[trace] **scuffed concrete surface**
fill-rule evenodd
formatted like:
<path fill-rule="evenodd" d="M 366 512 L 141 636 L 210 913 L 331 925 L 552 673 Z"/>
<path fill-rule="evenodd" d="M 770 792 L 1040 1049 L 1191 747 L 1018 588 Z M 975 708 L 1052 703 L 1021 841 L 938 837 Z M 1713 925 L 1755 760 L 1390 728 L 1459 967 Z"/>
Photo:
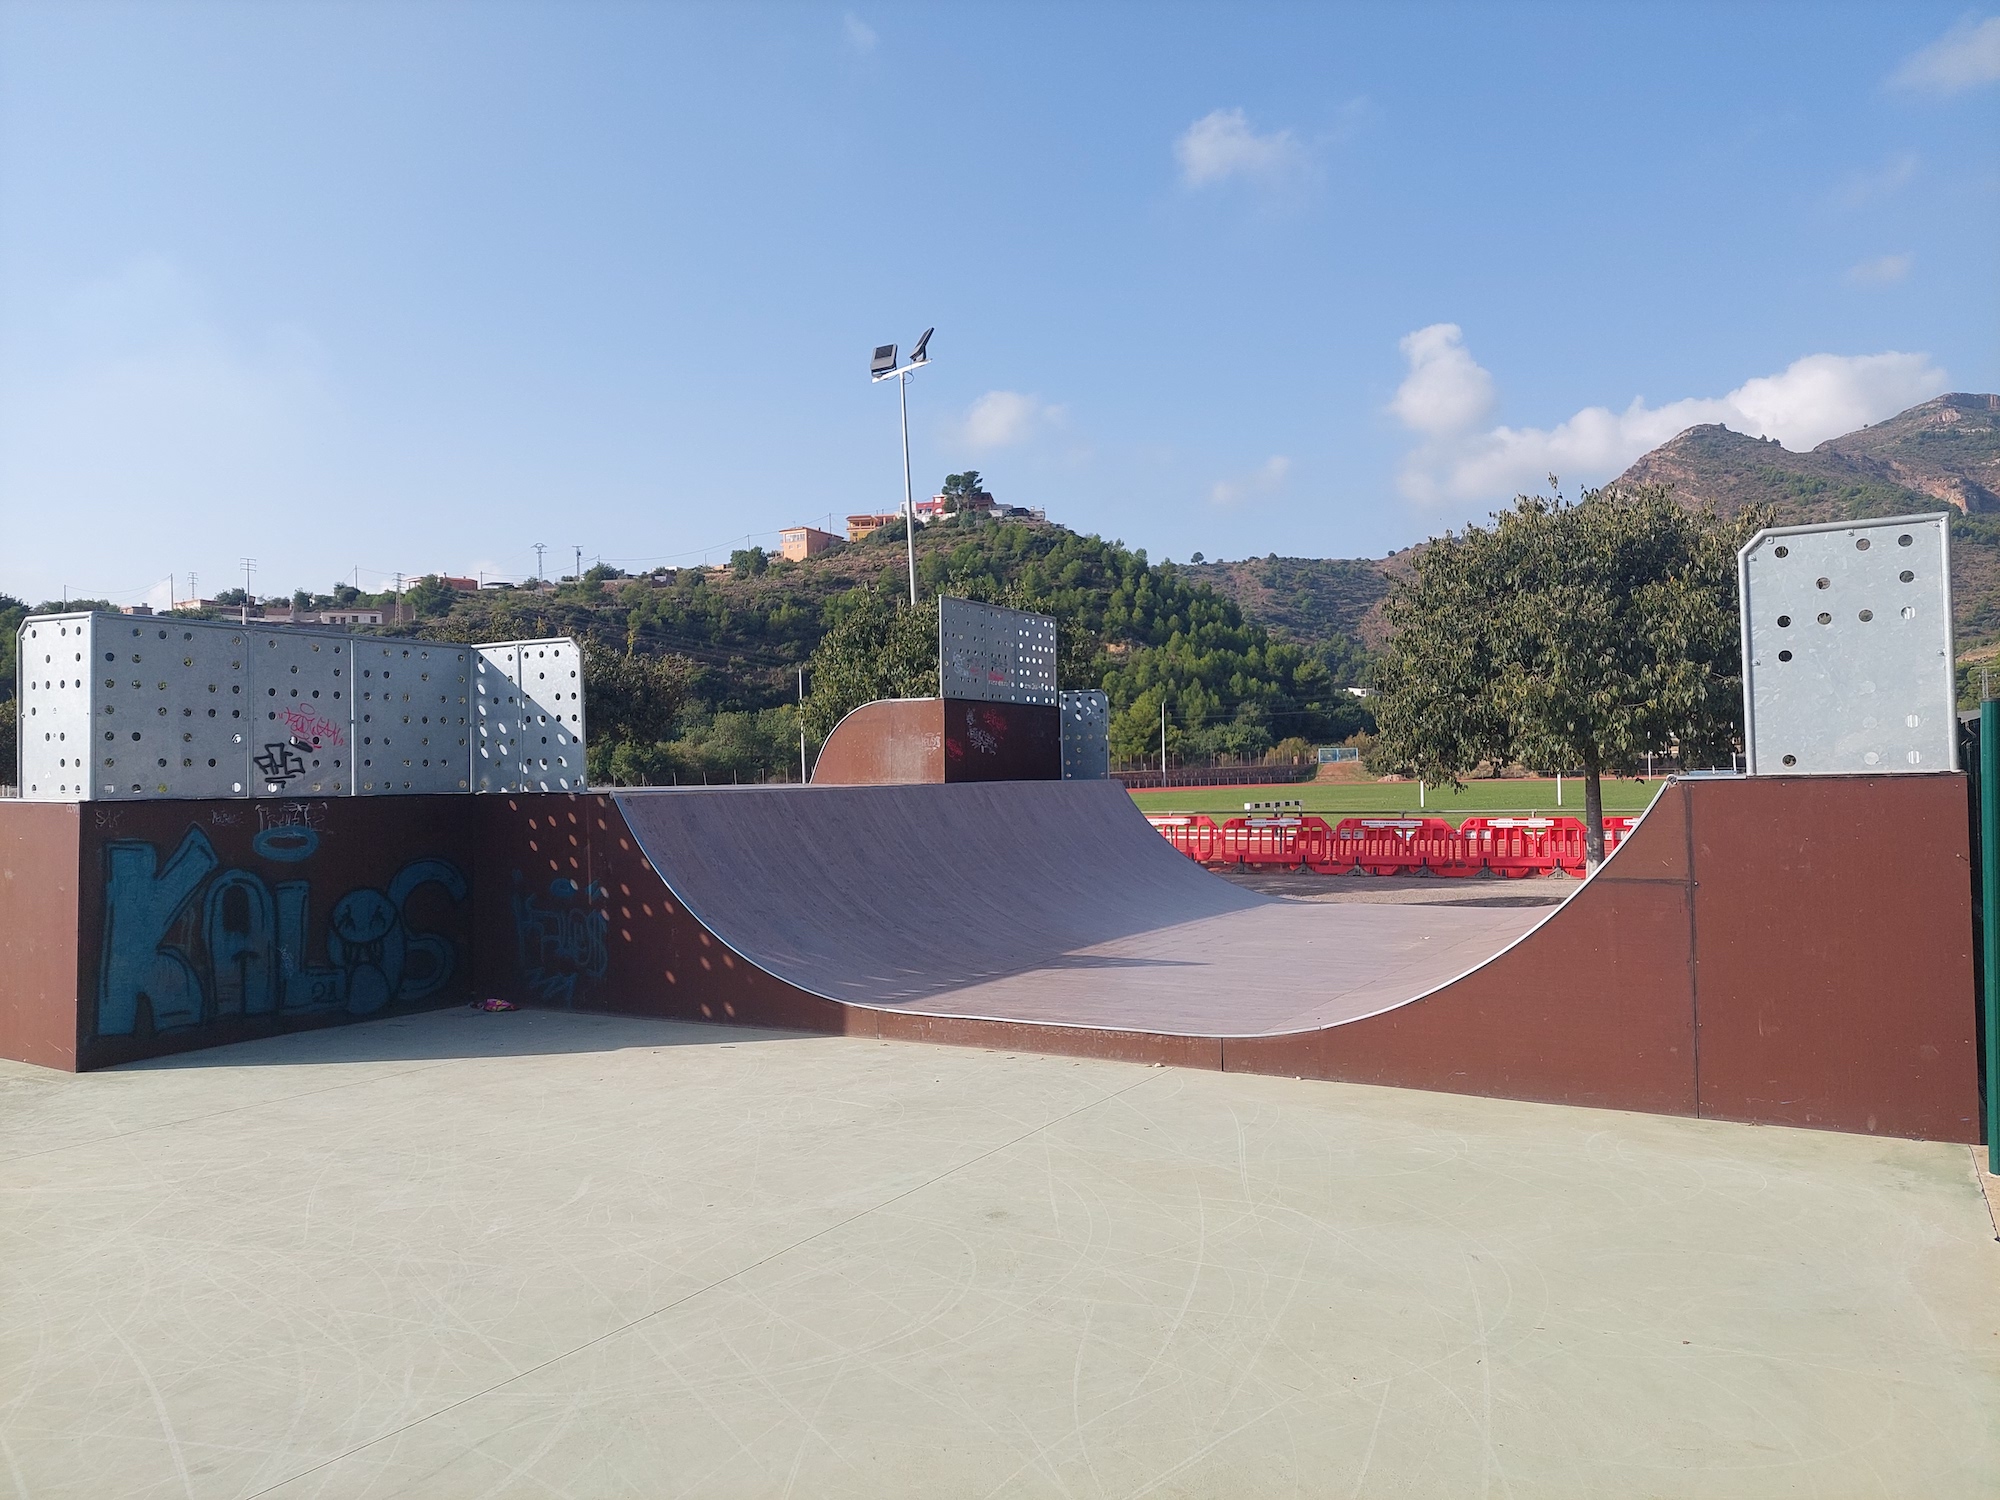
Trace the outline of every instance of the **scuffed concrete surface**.
<path fill-rule="evenodd" d="M 1946 1497 L 1991 1495 L 2000 1466 L 2000 1249 L 1966 1148 L 1271 1079 L 574 1015 L 449 1012 L 238 1047 L 83 1077 L 0 1065 L 0 1493 L 35 1497 L 1162 1496 Z"/>

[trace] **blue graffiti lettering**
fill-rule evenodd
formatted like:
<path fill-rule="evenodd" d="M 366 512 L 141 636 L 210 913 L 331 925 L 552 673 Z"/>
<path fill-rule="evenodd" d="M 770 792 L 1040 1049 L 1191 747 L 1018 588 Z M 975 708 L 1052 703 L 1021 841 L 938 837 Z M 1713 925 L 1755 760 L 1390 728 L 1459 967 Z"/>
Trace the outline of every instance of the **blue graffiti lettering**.
<path fill-rule="evenodd" d="M 183 950 L 166 942 L 170 930 L 219 860 L 209 840 L 199 829 L 191 828 L 162 871 L 156 846 L 142 841 L 120 840 L 106 845 L 104 940 L 101 958 L 97 1026 L 100 1035 L 130 1035 L 135 1031 L 141 1000 L 147 1002 L 155 1028 L 193 1024 L 201 1020 L 204 1011 L 202 982 Z"/>
<path fill-rule="evenodd" d="M 273 897 L 263 881 L 248 871 L 230 870 L 217 877 L 204 898 L 204 930 L 211 978 L 212 1016 L 270 1013 L 276 1006 Z"/>
<path fill-rule="evenodd" d="M 319 835 L 315 829 L 301 825 L 289 825 L 261 829 L 252 839 L 253 850 L 259 857 L 276 862 L 292 863 L 307 860 L 318 850 Z"/>
<path fill-rule="evenodd" d="M 518 968 L 531 996 L 545 1003 L 573 1004 L 579 984 L 586 979 L 601 979 L 608 970 L 608 915 L 587 905 L 544 905 L 527 889 L 523 878 L 517 870 L 512 902 Z M 594 884 L 581 894 L 573 881 L 559 878 L 549 883 L 548 893 L 555 901 L 573 903 L 580 897 L 586 902 L 603 892 Z"/>
<path fill-rule="evenodd" d="M 346 892 L 331 908 L 322 960 L 309 957 L 313 882 L 299 879 L 270 886 L 253 870 L 224 869 L 207 836 L 192 828 L 163 868 L 151 843 L 127 839 L 106 845 L 104 938 L 96 1008 L 96 1035 L 134 1035 L 143 1000 L 154 1030 L 186 1027 L 238 1016 L 342 1010 L 357 1017 L 434 994 L 446 985 L 460 962 L 459 944 L 446 934 L 413 928 L 407 908 L 416 890 L 435 886 L 456 906 L 465 902 L 470 889 L 464 873 L 446 859 L 423 858 L 404 865 L 382 891 L 368 886 Z M 259 848 L 259 855 L 294 863 L 306 857 Z M 291 826 L 265 832 L 298 834 Z"/>

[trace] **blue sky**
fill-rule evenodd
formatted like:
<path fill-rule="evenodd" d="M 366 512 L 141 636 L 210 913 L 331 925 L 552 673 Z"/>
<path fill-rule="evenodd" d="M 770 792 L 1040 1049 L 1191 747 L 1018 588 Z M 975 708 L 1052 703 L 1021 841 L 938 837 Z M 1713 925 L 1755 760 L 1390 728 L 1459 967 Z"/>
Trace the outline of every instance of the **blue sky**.
<path fill-rule="evenodd" d="M 1723 420 L 1801 448 L 1944 390 L 2000 390 L 2000 17 L 1954 5 L 683 6 L 570 4 L 0 6 L 0 590 L 162 600 L 171 574 L 214 593 L 254 555 L 259 593 L 434 570 L 526 576 L 536 542 L 633 567 L 714 558 L 785 526 L 900 502 L 896 396 L 865 379 L 870 346 L 935 327 L 934 364 L 911 383 L 912 448 L 921 494 L 957 468 L 979 467 L 1000 498 L 1164 556 L 1375 555 L 1484 513 L 1553 469 L 1573 492 L 1693 421 Z"/>

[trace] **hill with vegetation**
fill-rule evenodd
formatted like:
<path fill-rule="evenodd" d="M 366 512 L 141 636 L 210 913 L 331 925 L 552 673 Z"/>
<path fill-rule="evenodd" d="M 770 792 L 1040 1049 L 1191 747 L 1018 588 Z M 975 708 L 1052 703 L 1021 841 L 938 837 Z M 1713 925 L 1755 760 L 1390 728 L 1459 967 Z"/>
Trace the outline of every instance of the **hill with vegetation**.
<path fill-rule="evenodd" d="M 750 548 L 723 567 L 665 570 L 633 578 L 602 566 L 551 587 L 489 590 L 463 596 L 425 580 L 405 595 L 418 619 L 382 631 L 466 641 L 569 634 L 585 642 L 592 773 L 599 782 L 749 781 L 798 771 L 800 730 L 817 742 L 845 710 L 869 695 L 935 692 L 935 606 L 910 614 L 902 528 L 899 524 L 803 561 L 787 561 Z M 1059 620 L 1062 686 L 1102 688 L 1111 699 L 1113 755 L 1134 760 L 1157 754 L 1164 706 L 1169 753 L 1180 761 L 1258 757 L 1280 747 L 1290 755 L 1373 727 L 1364 706 L 1347 692 L 1356 651 L 1344 638 L 1307 644 L 1279 638 L 1206 583 L 1171 563 L 1151 564 L 1143 552 L 1057 526 L 986 520 L 968 513 L 919 530 L 916 541 L 920 599 L 949 593 L 1047 613 Z"/>
<path fill-rule="evenodd" d="M 2000 641 L 2000 395 L 1955 393 L 1936 398 L 1802 453 L 1710 423 L 1690 428 L 1639 459 L 1618 479 L 1618 484 L 1666 484 L 1683 505 L 1712 506 L 1726 517 L 1752 505 L 1769 505 L 1777 525 L 1860 520 L 1894 515 L 1947 513 L 1950 517 L 1955 622 L 1962 648 Z"/>
<path fill-rule="evenodd" d="M 1309 645 L 1379 647 L 1385 633 L 1380 606 L 1389 589 L 1389 574 L 1382 561 L 1370 559 L 1324 559 L 1269 556 L 1238 561 L 1195 561 L 1184 570 L 1187 576 L 1233 601 L 1248 619 L 1266 627 L 1278 638 Z M 1361 682 L 1365 669 L 1363 657 L 1355 654 L 1352 681 Z"/>

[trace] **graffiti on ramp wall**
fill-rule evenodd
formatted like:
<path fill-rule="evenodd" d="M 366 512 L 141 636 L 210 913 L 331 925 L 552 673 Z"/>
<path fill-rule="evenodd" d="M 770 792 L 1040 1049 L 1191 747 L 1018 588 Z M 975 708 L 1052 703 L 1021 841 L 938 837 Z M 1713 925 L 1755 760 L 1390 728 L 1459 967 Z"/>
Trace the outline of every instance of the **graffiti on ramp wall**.
<path fill-rule="evenodd" d="M 364 1016 L 434 996 L 465 961 L 460 939 L 422 927 L 412 918 L 411 902 L 420 890 L 434 890 L 453 908 L 465 906 L 470 891 L 464 872 L 447 858 L 416 858 L 405 863 L 381 886 L 362 884 L 343 889 L 310 877 L 319 836 L 310 824 L 264 829 L 252 843 L 258 860 L 296 878 L 272 878 L 252 868 L 227 865 L 204 830 L 192 824 L 169 854 L 148 839 L 114 838 L 103 845 L 103 935 L 94 1012 L 96 1037 L 133 1036 L 144 1027 L 154 1032 L 193 1028 L 241 1017 L 301 1017 L 320 1012 Z"/>
<path fill-rule="evenodd" d="M 605 894 L 596 883 L 581 886 L 573 879 L 558 877 L 536 891 L 521 871 L 513 871 L 511 904 L 518 974 L 531 999 L 544 1004 L 574 1005 L 581 983 L 602 978 L 608 969 L 608 914 L 593 904 Z"/>

